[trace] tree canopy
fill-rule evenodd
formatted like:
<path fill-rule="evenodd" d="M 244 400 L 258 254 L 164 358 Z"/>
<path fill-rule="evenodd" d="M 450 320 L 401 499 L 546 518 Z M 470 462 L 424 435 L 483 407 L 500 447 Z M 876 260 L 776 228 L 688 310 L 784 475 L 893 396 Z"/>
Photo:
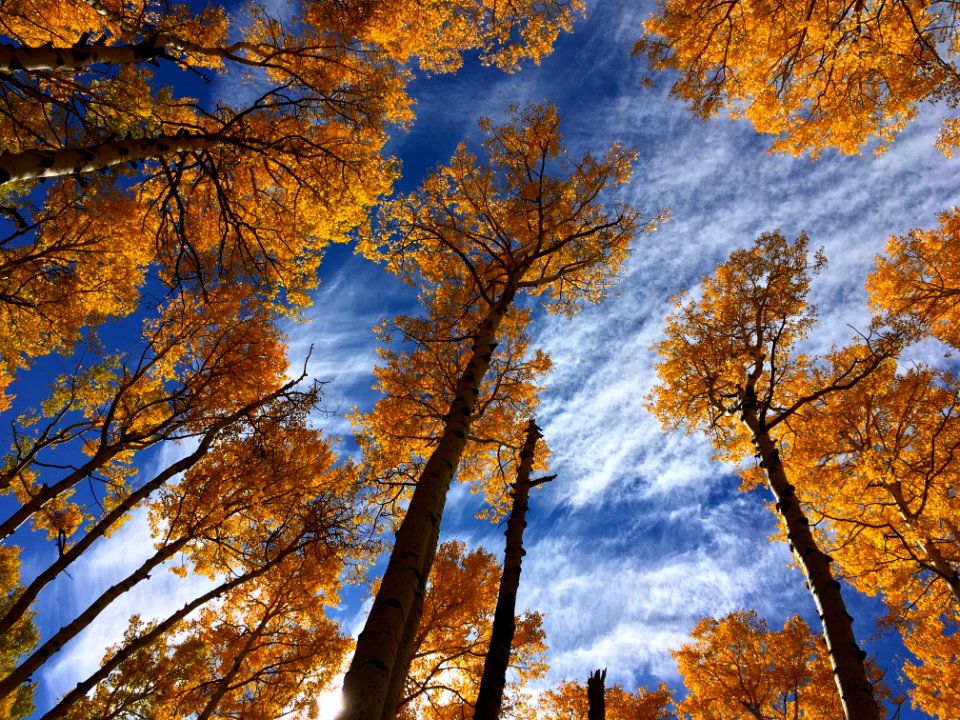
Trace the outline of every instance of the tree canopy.
<path fill-rule="evenodd" d="M 0 420 L 0 718 L 104 720 L 318 717 L 325 697 L 344 688 L 340 720 L 800 720 L 878 720 L 910 699 L 917 712 L 953 720 L 960 683 L 957 376 L 960 210 L 946 210 L 935 228 L 896 231 L 863 287 L 837 283 L 823 297 L 864 319 L 848 343 L 832 344 L 810 301 L 827 261 L 803 232 L 766 231 L 692 284 L 685 263 L 695 254 L 698 274 L 714 257 L 705 213 L 686 237 L 642 241 L 666 216 L 639 211 L 631 177 L 670 186 L 650 158 L 674 140 L 663 128 L 628 129 L 634 110 L 603 95 L 621 81 L 564 60 L 564 82 L 578 82 L 575 113 L 544 100 L 537 82 L 488 83 L 481 93 L 517 96 L 454 146 L 442 132 L 407 135 L 421 107 L 456 124 L 479 83 L 430 77 L 489 68 L 512 73 L 546 59 L 585 8 L 583 0 L 255 0 L 202 7 L 159 0 L 7 0 L 0 9 Z M 794 154 L 888 146 L 927 100 L 957 106 L 955 12 L 947 3 L 768 4 L 662 0 L 636 48 L 656 70 L 675 71 L 673 91 L 705 119 L 727 109 Z M 758 611 L 784 610 L 757 572 L 743 572 L 750 585 L 705 599 L 659 595 L 688 530 L 704 519 L 684 512 L 730 490 L 730 512 L 743 512 L 755 498 L 736 495 L 735 473 L 747 492 L 766 484 L 771 528 L 810 603 L 773 631 Z M 646 403 L 666 429 L 706 434 L 728 468 L 698 487 L 621 463 L 638 433 L 619 412 L 642 401 L 645 370 L 658 379 Z M 377 302 L 368 394 L 335 410 L 315 369 L 353 361 L 316 289 L 329 268 L 336 293 Z M 570 617 L 552 618 L 538 607 L 581 583 L 558 549 L 572 538 L 600 558 Z M 640 350 L 616 372 L 629 380 L 614 394 L 589 361 L 647 342 L 654 331 L 655 369 Z M 891 694 L 868 650 L 867 610 L 897 651 L 879 660 L 903 677 L 904 697 Z M 622 548 L 574 532 L 619 524 L 637 557 L 663 556 L 664 573 L 639 573 Z M 404 163 L 426 141 L 450 156 L 419 178 L 403 177 Z M 612 612 L 645 611 L 637 626 L 596 616 L 639 581 L 649 584 Z M 531 501 L 525 579 L 519 580 L 530 489 L 559 475 L 543 505 Z M 960 141 L 960 119 L 947 117 L 937 143 L 947 155 Z M 729 531 L 740 563 L 763 553 L 744 532 Z M 491 521 L 507 525 L 503 569 L 490 548 Z M 616 305 L 617 289 L 643 285 L 648 304 Z M 673 442 L 649 435 L 645 452 L 672 463 Z M 608 445 L 591 446 L 587 417 L 603 416 Z M 586 685 L 547 674 L 553 643 L 566 677 L 590 674 Z M 874 184 L 860 182 L 883 217 L 890 190 Z M 713 196 L 686 176 L 673 181 L 709 207 Z M 376 285 L 394 282 L 410 295 L 403 309 Z M 607 328 L 608 335 L 566 337 L 577 322 Z M 685 149 L 684 163 L 709 165 L 706 146 Z M 558 409 L 572 398 L 559 373 L 591 404 Z M 656 495 L 660 513 L 623 519 Z M 612 642 L 588 645 L 588 634 L 602 621 Z M 657 326 L 667 286 L 676 293 L 664 326 Z M 725 226 L 758 225 L 729 206 Z M 638 627 L 648 628 L 646 655 L 633 654 Z M 378 280 L 362 288 L 349 271 L 362 267 Z M 71 660 L 102 639 L 89 666 Z M 689 453 L 672 466 L 685 476 L 696 460 Z M 630 480 L 597 489 L 603 472 Z M 711 568 L 717 546 L 697 548 Z M 758 607 L 730 610 L 747 593 Z M 641 138 L 639 153 L 615 134 Z M 692 619 L 698 604 L 717 616 Z M 547 446 L 567 432 L 556 456 Z M 604 132 L 583 133 L 586 118 Z"/>

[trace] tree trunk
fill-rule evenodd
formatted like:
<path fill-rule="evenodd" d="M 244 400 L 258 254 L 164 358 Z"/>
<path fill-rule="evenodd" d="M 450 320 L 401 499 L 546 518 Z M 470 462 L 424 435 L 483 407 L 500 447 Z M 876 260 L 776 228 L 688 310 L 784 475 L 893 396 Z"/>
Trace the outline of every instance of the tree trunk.
<path fill-rule="evenodd" d="M 840 591 L 840 583 L 835 580 L 830 569 L 831 559 L 819 549 L 783 467 L 777 447 L 759 416 L 754 395 L 747 393 L 743 406 L 742 419 L 750 430 L 758 450 L 762 466 L 766 471 L 770 488 L 776 500 L 776 509 L 785 526 L 796 557 L 806 577 L 823 626 L 825 639 L 846 720 L 880 720 L 881 714 L 865 669 L 865 652 L 860 649 L 853 632 L 852 621 Z"/>
<path fill-rule="evenodd" d="M 606 669 L 601 670 L 599 669 L 589 675 L 587 682 L 588 708 L 588 720 L 605 720 L 605 685 Z"/>
<path fill-rule="evenodd" d="M 515 628 L 516 599 L 520 581 L 522 557 L 525 553 L 522 546 L 530 488 L 552 479 L 552 477 L 531 481 L 530 476 L 534 460 L 536 442 L 543 435 L 532 418 L 528 425 L 525 443 L 521 451 L 516 483 L 512 489 L 513 503 L 505 534 L 506 542 L 504 561 L 488 651 L 486 656 L 475 706 L 473 720 L 498 720 L 500 716 L 503 694 Z"/>
<path fill-rule="evenodd" d="M 481 383 L 489 367 L 498 327 L 512 300 L 517 288 L 509 286 L 477 330 L 473 353 L 457 385 L 442 434 L 420 477 L 403 520 L 398 530 L 388 565 L 364 628 L 358 637 L 356 650 L 343 684 L 343 710 L 337 720 L 380 720 L 385 706 L 398 704 L 398 697 L 387 701 L 387 693 L 393 689 L 402 690 L 402 683 L 395 682 L 393 672 L 400 672 L 400 655 L 408 622 L 416 629 L 420 620 L 416 598 L 429 575 L 439 536 L 439 527 L 448 490 L 464 449 Z"/>
<path fill-rule="evenodd" d="M 47 46 L 35 47 L 17 46 L 6 44 L 0 45 L 0 71 L 9 73 L 16 70 L 40 71 L 75 70 L 98 64 L 108 64 L 112 65 L 131 64 L 153 60 L 166 55 L 164 36 L 158 35 L 153 38 L 131 45 L 119 45 L 109 46 L 98 42 L 91 45 L 79 44 L 69 47 L 55 47 Z"/>
<path fill-rule="evenodd" d="M 417 645 L 417 637 L 422 616 L 425 599 L 427 575 L 424 575 L 416 593 L 410 614 L 410 618 L 405 627 L 398 652 L 387 690 L 381 715 L 381 720 L 394 720 L 403 698 L 406 681 Z M 432 567 L 433 560 L 432 556 L 428 564 Z M 412 622 L 415 617 L 417 622 Z"/>
<path fill-rule="evenodd" d="M 178 153 L 210 149 L 224 140 L 215 136 L 194 134 L 164 135 L 151 138 L 118 140 L 78 149 L 44 150 L 38 149 L 0 155 L 0 185 L 12 182 L 93 172 L 126 162 L 156 158 Z"/>

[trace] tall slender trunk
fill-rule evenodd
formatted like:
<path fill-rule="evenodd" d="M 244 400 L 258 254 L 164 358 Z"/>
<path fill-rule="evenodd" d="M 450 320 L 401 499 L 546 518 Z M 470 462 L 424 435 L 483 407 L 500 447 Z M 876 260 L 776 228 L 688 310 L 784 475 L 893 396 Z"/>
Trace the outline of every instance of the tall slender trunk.
<path fill-rule="evenodd" d="M 282 49 L 241 41 L 233 42 L 226 45 L 201 46 L 171 32 L 154 32 L 139 42 L 127 44 L 109 45 L 99 42 L 61 47 L 46 46 L 34 47 L 0 44 L 0 72 L 79 70 L 95 65 L 125 65 L 147 62 L 157 63 L 157 59 L 172 59 L 181 52 L 234 61 L 246 65 L 263 67 L 270 62 L 266 59 L 260 59 L 257 54 L 279 53 Z M 106 17 L 112 13 L 102 12 Z"/>
<path fill-rule="evenodd" d="M 748 388 L 742 406 L 742 420 L 750 430 L 758 450 L 762 466 L 766 471 L 770 488 L 776 500 L 776 509 L 785 526 L 796 557 L 805 575 L 824 629 L 824 636 L 846 720 L 880 720 L 881 714 L 865 669 L 865 652 L 861 650 L 853 632 L 852 619 L 848 612 L 840 590 L 840 583 L 835 580 L 830 569 L 831 560 L 817 545 L 806 518 L 786 474 L 777 449 L 758 412 L 755 395 Z"/>
<path fill-rule="evenodd" d="M 500 299 L 477 329 L 472 355 L 457 385 L 442 434 L 421 475 L 399 529 L 386 571 L 363 630 L 358 637 L 356 650 L 343 684 L 343 709 L 338 720 L 380 720 L 390 690 L 399 686 L 393 679 L 393 673 L 401 671 L 399 659 L 408 622 L 415 628 L 421 620 L 416 598 L 429 575 L 439 536 L 439 528 L 448 490 L 464 449 L 481 383 L 489 367 L 500 323 L 511 303 L 517 288 L 508 285 Z M 399 700 L 391 699 L 394 707 Z"/>
<path fill-rule="evenodd" d="M 410 620 L 406 623 L 394 667 L 392 671 L 380 717 L 383 720 L 394 720 L 402 700 L 406 682 L 417 646 L 417 638 L 425 600 L 427 575 L 423 575 L 415 596 L 410 615 Z M 433 557 L 428 563 L 432 567 Z"/>
<path fill-rule="evenodd" d="M 473 716 L 474 720 L 499 720 L 508 666 L 515 629 L 515 615 L 517 594 L 520 581 L 522 558 L 525 553 L 522 546 L 530 488 L 551 480 L 554 476 L 531 481 L 530 476 L 534 460 L 536 441 L 543 436 L 532 418 L 528 424 L 525 442 L 521 450 L 516 482 L 512 490 L 513 503 L 505 534 L 506 542 L 504 561 L 488 651 L 485 660 Z"/>
<path fill-rule="evenodd" d="M 601 670 L 599 669 L 589 675 L 587 682 L 588 708 L 588 720 L 605 720 L 605 685 L 606 669 Z"/>
<path fill-rule="evenodd" d="M 92 172 L 130 161 L 139 161 L 184 152 L 210 149 L 224 140 L 213 135 L 184 133 L 175 135 L 163 135 L 155 137 L 110 141 L 82 148 L 51 150 L 36 149 L 0 155 L 0 185 L 11 182 L 53 177 Z"/>
<path fill-rule="evenodd" d="M 125 45 L 108 45 L 98 42 L 91 45 L 79 44 L 69 47 L 54 47 L 50 46 L 32 47 L 4 44 L 0 45 L 0 71 L 9 72 L 18 70 L 35 71 L 75 70 L 98 64 L 109 64 L 113 65 L 130 64 L 153 60 L 166 55 L 166 38 L 162 35 L 157 35 L 149 39 L 135 44 Z"/>

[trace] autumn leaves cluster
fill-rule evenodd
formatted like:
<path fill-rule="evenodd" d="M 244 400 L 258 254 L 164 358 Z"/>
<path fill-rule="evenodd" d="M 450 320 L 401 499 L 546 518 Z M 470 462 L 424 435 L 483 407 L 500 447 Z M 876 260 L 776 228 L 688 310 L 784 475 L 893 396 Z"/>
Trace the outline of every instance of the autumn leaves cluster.
<path fill-rule="evenodd" d="M 545 481 L 547 453 L 533 420 L 550 359 L 530 342 L 529 324 L 543 311 L 568 315 L 607 296 L 637 235 L 663 219 L 615 201 L 614 188 L 628 182 L 635 152 L 619 145 L 574 159 L 563 149 L 556 110 L 548 105 L 511 108 L 503 125 L 482 119 L 479 149 L 463 144 L 412 193 L 387 199 L 399 170 L 383 144 L 413 120 L 408 85 L 416 73 L 455 72 L 468 52 L 507 71 L 542 56 L 582 9 L 580 2 L 364 1 L 298 3 L 281 20 L 256 1 L 231 16 L 223 8 L 109 0 L 12 0 L 0 9 L 0 216 L 0 408 L 11 431 L 0 475 L 0 717 L 27 717 L 41 670 L 133 588 L 170 568 L 197 590 L 164 618 L 134 618 L 98 668 L 46 711 L 45 718 L 265 718 L 315 713 L 318 695 L 345 669 L 343 719 L 463 718 L 586 716 L 586 690 L 569 682 L 530 703 L 522 684 L 543 675 L 545 640 L 537 613 L 514 615 L 526 489 Z M 819 358 L 801 353 L 814 321 L 805 296 L 822 259 L 773 231 L 733 256 L 669 317 L 652 409 L 669 425 L 711 432 L 722 458 L 739 463 L 747 485 L 766 482 L 823 619 L 824 640 L 794 617 L 778 632 L 748 611 L 701 623 L 676 655 L 689 694 L 675 705 L 666 687 L 634 693 L 608 688 L 609 718 L 723 717 L 879 718 L 885 691 L 854 637 L 837 578 L 883 597 L 916 662 L 907 665 L 919 707 L 945 718 L 954 703 L 957 609 L 956 380 L 941 368 L 897 365 L 898 353 L 926 337 L 956 347 L 958 214 L 945 213 L 941 228 L 894 240 L 869 282 L 878 320 L 850 345 Z M 773 38 L 772 24 L 799 11 L 785 4 L 771 17 L 699 5 L 713 25 L 670 3 L 638 48 L 663 67 L 686 67 L 676 91 L 705 116 L 730 103 L 788 149 L 857 149 L 869 135 L 888 141 L 922 98 L 949 94 L 954 70 L 937 50 L 951 25 L 909 5 L 844 7 L 838 20 L 810 11 L 798 35 Z M 324 248 L 346 241 L 419 292 L 420 314 L 383 320 L 376 407 L 354 416 L 358 459 L 342 456 L 311 419 L 322 407 L 322 386 L 306 383 L 311 358 L 289 359 L 281 326 L 308 306 Z M 41 640 L 33 621 L 38 601 L 130 522 L 148 522 L 154 543 Z M 454 476 L 485 494 L 493 518 L 512 514 L 504 568 L 484 551 L 439 542 L 439 523 Z M 343 582 L 361 582 L 391 532 L 397 536 L 356 647 L 326 612 L 337 605 Z M 785 47 L 767 85 L 746 73 L 760 48 Z M 857 104 L 818 74 L 828 60 L 861 94 Z M 881 26 L 908 40 L 870 56 Z M 34 561 L 21 579 L 20 546 L 27 538 Z M 860 116 L 837 110 L 843 101 L 868 107 Z"/>

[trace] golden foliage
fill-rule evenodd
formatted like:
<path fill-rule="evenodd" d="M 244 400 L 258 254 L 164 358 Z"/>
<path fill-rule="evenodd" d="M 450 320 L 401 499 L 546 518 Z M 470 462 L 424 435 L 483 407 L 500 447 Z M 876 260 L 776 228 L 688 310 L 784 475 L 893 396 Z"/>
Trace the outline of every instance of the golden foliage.
<path fill-rule="evenodd" d="M 308 709 L 312 697 L 329 685 L 349 647 L 349 641 L 339 633 L 337 623 L 325 617 L 325 606 L 336 601 L 336 563 L 321 563 L 309 553 L 228 594 L 221 602 L 204 608 L 196 618 L 180 624 L 176 633 L 167 633 L 125 660 L 100 684 L 91 698 L 82 698 L 65 716 L 74 720 L 100 718 L 116 713 L 126 717 L 147 716 L 161 720 L 175 720 L 185 717 L 228 716 L 270 720 L 290 711 Z M 108 652 L 108 657 L 128 646 L 151 628 L 134 616 L 123 642 Z"/>
<path fill-rule="evenodd" d="M 791 243 L 777 232 L 761 234 L 751 249 L 734 251 L 728 260 L 718 266 L 713 275 L 702 277 L 693 299 L 684 292 L 673 298 L 674 310 L 667 319 L 666 338 L 655 346 L 662 360 L 656 367 L 660 381 L 648 399 L 651 409 L 667 428 L 710 433 L 719 456 L 737 462 L 753 454 L 750 435 L 736 415 L 749 375 L 756 374 L 754 390 L 763 410 L 773 415 L 795 403 L 804 390 L 795 383 L 811 365 L 808 357 L 790 355 L 792 345 L 806 336 L 812 326 L 814 310 L 805 303 L 811 277 L 827 262 L 819 252 L 810 263 L 807 254 L 808 240 L 804 234 Z"/>
<path fill-rule="evenodd" d="M 604 700 L 606 720 L 672 720 L 675 716 L 672 710 L 673 694 L 663 682 L 654 691 L 641 686 L 635 693 L 626 692 L 618 683 L 605 688 Z M 565 720 L 587 720 L 589 705 L 586 686 L 574 681 L 561 682 L 556 689 L 547 690 L 537 698 L 537 719 L 554 720 L 561 717 Z"/>
<path fill-rule="evenodd" d="M 378 3 L 361 0 L 358 4 L 364 13 L 368 28 L 361 37 L 383 49 L 394 60 L 403 63 L 416 59 L 422 69 L 432 72 L 454 72 L 462 66 L 462 54 L 466 51 L 478 51 L 481 62 L 510 71 L 516 70 L 523 60 L 537 62 L 552 51 L 552 46 L 560 31 L 569 32 L 577 15 L 582 15 L 585 9 L 584 0 L 527 0 L 500 5 L 472 0 L 418 0 L 411 2 L 388 2 Z"/>
<path fill-rule="evenodd" d="M 398 715 L 401 720 L 453 720 L 473 715 L 471 706 L 477 695 L 490 636 L 502 569 L 493 555 L 480 549 L 467 552 L 465 543 L 454 541 L 442 544 L 438 549 L 425 596 L 423 616 L 416 636 L 413 657 Z M 519 700 L 518 692 L 528 680 L 543 678 L 547 668 L 543 657 L 546 650 L 540 614 L 529 612 L 517 617 L 510 662 L 513 678 L 508 683 L 504 699 L 505 713 Z"/>
<path fill-rule="evenodd" d="M 955 714 L 960 700 L 960 634 L 957 629 L 960 624 L 960 615 L 955 604 L 948 608 L 940 607 L 935 597 L 923 597 L 919 601 L 913 618 L 915 622 L 910 632 L 904 636 L 905 647 L 916 656 L 904 664 L 905 675 L 916 685 L 911 694 L 914 707 L 936 718 L 946 719 Z"/>
<path fill-rule="evenodd" d="M 844 716 L 824 642 L 813 635 L 804 621 L 796 616 L 788 619 L 781 631 L 770 631 L 764 620 L 752 611 L 739 611 L 720 619 L 706 618 L 700 621 L 691 633 L 692 641 L 673 653 L 689 695 L 677 704 L 679 714 L 692 720 L 797 720 L 833 720 Z"/>
<path fill-rule="evenodd" d="M 378 230 L 361 238 L 360 251 L 385 263 L 388 269 L 420 289 L 426 318 L 401 317 L 379 329 L 384 340 L 391 341 L 394 330 L 413 348 L 404 352 L 382 350 L 377 386 L 385 395 L 370 415 L 354 419 L 371 475 L 389 482 L 411 484 L 443 429 L 457 385 L 472 354 L 472 340 L 489 315 L 512 302 L 517 292 L 543 297 L 547 311 L 573 313 L 582 302 L 597 302 L 617 279 L 640 215 L 628 206 L 605 207 L 600 198 L 606 188 L 627 182 L 634 153 L 616 145 L 600 161 L 588 154 L 576 162 L 564 157 L 556 109 L 550 106 L 511 107 L 511 120 L 501 127 L 481 120 L 487 164 L 482 164 L 462 143 L 449 164 L 433 172 L 418 191 L 384 205 Z M 538 379 L 549 369 L 549 358 L 539 351 L 530 352 L 525 329 L 532 311 L 522 307 L 506 313 L 498 328 L 497 347 L 473 413 L 470 444 L 457 476 L 483 488 L 496 513 L 505 510 L 504 483 L 497 481 L 515 461 L 528 420 L 537 406 Z"/>
<path fill-rule="evenodd" d="M 616 144 L 600 160 L 588 154 L 573 162 L 563 152 L 556 108 L 545 106 L 510 107 L 511 120 L 500 127 L 481 119 L 487 163 L 483 164 L 461 143 L 449 164 L 431 173 L 417 192 L 383 205 L 378 232 L 361 240 L 360 249 L 369 257 L 380 260 L 408 282 L 422 284 L 427 299 L 440 305 L 493 306 L 509 286 L 536 296 L 546 294 L 545 307 L 552 312 L 574 312 L 581 302 L 597 302 L 617 278 L 638 225 L 640 212 L 623 204 L 607 208 L 600 199 L 606 189 L 627 183 L 636 153 Z M 646 230 L 652 230 L 660 216 L 647 221 Z M 445 299 L 447 293 L 458 298 L 454 304 Z"/>
<path fill-rule="evenodd" d="M 881 594 L 895 613 L 913 604 L 919 595 L 932 595 L 945 610 L 951 604 L 960 606 L 960 589 L 955 568 L 960 566 L 960 539 L 956 534 L 955 519 L 958 515 L 956 452 L 960 444 L 957 391 L 953 379 L 920 367 L 897 377 L 892 361 L 868 379 L 847 391 L 823 398 L 795 421 L 790 460 L 810 469 L 798 476 L 797 485 L 804 501 L 829 524 L 823 539 L 834 548 L 829 551 L 851 583 L 867 594 Z"/>
<path fill-rule="evenodd" d="M 658 0 L 658 11 L 644 23 L 644 36 L 634 50 L 647 56 L 655 70 L 670 69 L 680 71 L 672 91 L 702 117 L 709 117 L 728 107 L 734 116 L 748 119 L 758 131 L 776 136 L 772 150 L 817 155 L 829 146 L 845 153 L 857 153 L 871 138 L 888 144 L 913 116 L 920 101 L 943 99 L 954 103 L 960 89 L 953 53 L 958 44 L 958 20 L 953 7 L 928 0 L 892 3 L 869 1 L 848 2 L 793 0 L 731 2 L 716 0 L 701 3 L 688 0 Z M 939 144 L 946 149 L 955 145 L 955 120 L 947 121 Z"/>
<path fill-rule="evenodd" d="M 960 315 L 957 310 L 960 299 L 960 212 L 955 208 L 940 215 L 940 228 L 927 231 L 915 230 L 904 237 L 891 236 L 886 249 L 886 256 L 878 257 L 876 269 L 867 282 L 872 302 L 878 311 L 889 314 L 893 320 L 911 324 L 916 332 L 929 334 L 954 347 L 960 348 Z"/>

